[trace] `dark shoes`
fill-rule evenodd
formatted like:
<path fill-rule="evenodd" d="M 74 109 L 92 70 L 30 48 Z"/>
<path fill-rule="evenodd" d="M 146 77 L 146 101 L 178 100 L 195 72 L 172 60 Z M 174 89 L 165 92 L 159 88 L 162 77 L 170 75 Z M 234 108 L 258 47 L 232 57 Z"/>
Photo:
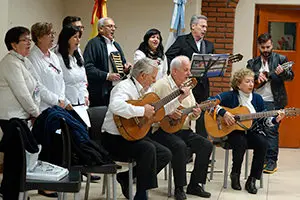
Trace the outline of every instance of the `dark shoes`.
<path fill-rule="evenodd" d="M 277 171 L 278 167 L 277 169 L 277 163 L 275 161 L 271 160 L 269 160 L 264 167 L 264 168 L 263 172 L 268 174 L 272 174 Z"/>
<path fill-rule="evenodd" d="M 256 194 L 257 192 L 256 183 L 256 179 L 253 177 L 251 177 L 249 176 L 246 182 L 245 187 L 245 189 L 249 192 L 247 193 Z"/>
<path fill-rule="evenodd" d="M 240 174 L 235 173 L 231 173 L 230 175 L 231 181 L 231 185 L 232 189 L 236 190 L 240 190 L 242 189 L 240 183 Z"/>
<path fill-rule="evenodd" d="M 175 188 L 174 195 L 174 199 L 177 200 L 183 200 L 187 199 L 186 195 L 183 189 L 183 187 L 181 188 Z"/>
<path fill-rule="evenodd" d="M 198 196 L 205 198 L 210 198 L 211 194 L 211 193 L 205 191 L 201 186 L 197 184 L 198 185 L 193 185 L 189 184 L 187 188 L 187 192 L 185 193 Z"/>
<path fill-rule="evenodd" d="M 126 179 L 126 176 L 121 173 L 118 173 L 117 176 L 117 180 L 121 186 L 122 192 L 124 196 L 128 199 L 129 199 L 129 183 L 128 176 Z"/>
<path fill-rule="evenodd" d="M 91 175 L 91 182 L 99 181 L 101 178 L 100 176 L 95 175 Z M 82 173 L 82 175 L 87 177 L 87 173 Z"/>
<path fill-rule="evenodd" d="M 46 193 L 46 192 L 42 190 L 38 190 L 38 194 L 51 198 L 57 198 L 58 196 L 57 192 Z"/>

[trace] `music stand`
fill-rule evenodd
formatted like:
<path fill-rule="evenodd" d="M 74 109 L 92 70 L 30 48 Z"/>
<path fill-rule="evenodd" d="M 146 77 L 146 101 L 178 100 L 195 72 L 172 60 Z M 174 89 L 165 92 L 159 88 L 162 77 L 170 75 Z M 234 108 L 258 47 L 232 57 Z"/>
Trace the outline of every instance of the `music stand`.
<path fill-rule="evenodd" d="M 203 77 L 205 76 L 209 78 L 212 77 L 218 77 L 223 76 L 226 70 L 228 63 L 229 54 L 199 54 L 195 53 L 192 55 L 192 59 L 191 72 L 193 77 Z"/>

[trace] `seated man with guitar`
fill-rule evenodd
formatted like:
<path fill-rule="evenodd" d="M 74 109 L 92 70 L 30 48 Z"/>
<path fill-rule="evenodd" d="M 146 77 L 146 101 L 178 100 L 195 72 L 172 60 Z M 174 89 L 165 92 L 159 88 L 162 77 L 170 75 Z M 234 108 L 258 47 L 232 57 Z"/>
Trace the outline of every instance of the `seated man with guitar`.
<path fill-rule="evenodd" d="M 156 111 L 153 105 L 149 103 L 142 106 L 142 105 L 137 106 L 129 103 L 132 100 L 138 100 L 146 93 L 151 92 L 151 85 L 155 82 L 158 69 L 157 63 L 148 58 L 143 58 L 135 63 L 135 64 L 131 71 L 131 77 L 118 83 L 112 90 L 108 110 L 105 117 L 102 129 L 102 143 L 114 160 L 127 162 L 131 158 L 137 163 L 133 170 L 133 176 L 137 178 L 137 190 L 134 199 L 137 200 L 147 200 L 146 190 L 157 187 L 157 174 L 170 162 L 172 155 L 169 149 L 158 143 L 152 140 L 146 135 L 145 137 L 135 141 L 128 141 L 120 132 L 120 125 L 117 126 L 114 118 L 116 115 L 128 119 L 133 118 L 137 120 L 145 121 L 154 117 Z M 128 199 L 129 198 L 128 183 L 128 171 L 126 172 L 118 173 L 117 178 L 118 181 L 121 185 L 123 195 Z M 182 92 L 176 100 L 178 105 L 189 93 L 189 87 L 182 88 Z"/>
<path fill-rule="evenodd" d="M 260 56 L 249 60 L 247 64 L 247 68 L 253 70 L 255 74 L 255 92 L 261 95 L 264 101 L 265 107 L 268 110 L 283 109 L 287 104 L 287 94 L 285 86 L 285 81 L 290 81 L 294 79 L 294 74 L 291 68 L 294 62 L 287 62 L 286 56 L 273 52 L 273 44 L 271 35 L 268 33 L 264 33 L 259 36 L 257 40 L 258 46 L 260 52 Z M 267 136 L 268 142 L 268 147 L 267 154 L 265 160 L 265 164 L 264 173 L 274 173 L 277 169 L 277 163 L 279 148 L 278 149 L 279 135 L 278 131 L 279 127 L 279 124 L 265 130 Z"/>
<path fill-rule="evenodd" d="M 277 117 L 263 118 L 255 121 L 250 129 L 248 129 L 246 135 L 244 130 L 234 130 L 228 133 L 226 142 L 228 142 L 232 148 L 233 164 L 230 176 L 231 180 L 231 187 L 235 190 L 241 190 L 240 179 L 241 168 L 245 152 L 247 148 L 253 149 L 253 157 L 250 176 L 248 177 L 245 188 L 250 194 L 257 194 L 257 189 L 255 184 L 257 179 L 260 179 L 263 168 L 265 155 L 267 150 L 267 139 L 263 128 L 267 126 L 270 127 L 276 125 L 285 117 L 284 112 L 278 111 Z M 241 106 L 247 107 L 251 114 L 264 111 L 264 103 L 262 98 L 258 93 L 253 93 L 254 81 L 254 73 L 249 69 L 244 68 L 236 72 L 235 72 L 231 81 L 231 86 L 233 90 L 228 92 L 224 92 L 214 97 L 220 100 L 220 103 L 213 114 L 213 117 L 215 122 L 214 127 L 218 127 L 218 129 L 227 129 L 231 126 L 238 125 L 243 126 L 239 119 L 238 115 L 231 113 L 232 108 L 235 108 Z M 208 133 L 210 134 L 212 125 L 207 123 L 207 112 L 205 115 L 205 121 Z M 223 125 L 219 120 L 223 120 L 225 121 Z M 224 108 L 220 106 L 225 106 Z"/>
<path fill-rule="evenodd" d="M 191 108 L 190 113 L 186 118 L 185 122 L 179 128 L 175 133 L 168 133 L 168 127 L 163 127 L 159 128 L 157 123 L 153 125 L 153 133 L 150 137 L 154 140 L 162 144 L 171 150 L 173 155 L 172 160 L 172 164 L 175 186 L 175 200 L 182 200 L 187 198 L 183 188 L 187 183 L 186 178 L 186 173 L 187 147 L 189 147 L 193 153 L 196 153 L 196 157 L 193 172 L 192 171 L 190 182 L 187 188 L 187 194 L 196 195 L 202 197 L 209 198 L 211 194 L 205 191 L 198 183 L 205 184 L 209 160 L 212 150 L 212 145 L 210 141 L 191 130 L 191 120 L 197 120 L 201 113 L 201 108 L 195 106 L 196 102 L 193 93 L 190 92 L 189 96 L 181 102 L 181 106 L 185 108 Z M 188 57 L 184 56 L 177 56 L 171 61 L 170 68 L 171 74 L 157 81 L 153 86 L 154 92 L 161 98 L 163 98 L 179 88 L 191 75 L 190 68 L 191 70 L 191 64 Z M 177 109 L 179 107 L 174 105 L 172 114 L 167 116 L 169 120 L 174 120 L 174 123 L 170 122 L 170 125 L 174 124 L 182 117 L 184 117 L 181 110 Z"/>

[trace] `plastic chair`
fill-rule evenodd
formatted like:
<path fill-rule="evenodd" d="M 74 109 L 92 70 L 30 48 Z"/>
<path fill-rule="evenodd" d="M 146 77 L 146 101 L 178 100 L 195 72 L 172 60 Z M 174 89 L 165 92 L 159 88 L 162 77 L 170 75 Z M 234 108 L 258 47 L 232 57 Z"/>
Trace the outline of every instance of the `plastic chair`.
<path fill-rule="evenodd" d="M 87 174 L 87 178 L 86 183 L 84 199 L 88 200 L 89 192 L 91 177 L 91 173 L 95 173 L 104 174 L 106 182 L 107 186 L 108 184 L 107 190 L 107 194 L 106 199 L 110 199 L 110 194 L 109 179 L 107 179 L 107 175 L 111 175 L 112 177 L 112 183 L 113 199 L 115 200 L 117 199 L 116 188 L 116 177 L 117 169 L 118 165 L 114 164 L 106 164 L 106 165 L 84 166 L 72 166 L 72 169 L 76 169 L 82 172 Z M 89 130 L 90 137 L 92 140 L 97 139 L 98 139 L 99 141 L 100 137 L 96 135 L 101 133 L 101 129 L 105 116 L 107 110 L 107 106 L 103 106 L 99 107 L 93 107 L 88 109 L 88 113 L 90 118 L 91 123 L 91 127 Z"/>
<path fill-rule="evenodd" d="M 20 188 L 19 199 L 27 200 L 28 196 L 27 191 L 32 190 L 47 190 L 54 191 L 58 192 L 58 199 L 62 200 L 66 199 L 66 193 L 74 193 L 74 200 L 80 200 L 81 177 L 80 171 L 69 170 L 69 174 L 61 180 L 57 181 L 36 180 L 26 179 L 26 157 L 24 145 L 24 142 L 21 135 L 21 129 L 17 126 L 17 137 L 19 140 L 21 147 L 21 152 L 23 159 L 23 164 L 22 171 L 20 175 Z M 66 133 L 66 127 L 67 129 L 66 123 L 64 119 L 60 119 L 61 126 L 62 132 L 61 130 L 63 149 L 63 161 L 62 166 L 66 168 L 70 169 L 71 159 L 70 149 L 71 149 L 70 145 L 70 141 Z"/>

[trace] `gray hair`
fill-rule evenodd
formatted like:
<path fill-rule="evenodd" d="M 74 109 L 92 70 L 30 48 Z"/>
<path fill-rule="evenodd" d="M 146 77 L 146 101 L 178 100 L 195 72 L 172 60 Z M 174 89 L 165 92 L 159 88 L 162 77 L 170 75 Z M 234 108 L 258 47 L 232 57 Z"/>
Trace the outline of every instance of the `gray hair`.
<path fill-rule="evenodd" d="M 208 19 L 206 16 L 202 15 L 194 15 L 191 17 L 190 24 L 190 29 L 192 29 L 192 25 L 194 24 L 198 24 L 198 21 L 201 19 L 203 19 L 207 21 Z"/>
<path fill-rule="evenodd" d="M 135 78 L 137 78 L 141 73 L 150 74 L 153 72 L 154 68 L 157 68 L 158 70 L 158 66 L 157 62 L 149 58 L 145 57 L 137 61 L 134 65 L 131 71 L 131 76 Z"/>
<path fill-rule="evenodd" d="M 99 28 L 104 26 L 105 24 L 104 23 L 108 20 L 112 20 L 112 18 L 106 17 L 102 17 L 104 18 L 100 18 L 98 21 L 97 26 L 98 30 Z"/>
<path fill-rule="evenodd" d="M 176 68 L 177 70 L 178 68 L 179 70 L 180 66 L 181 68 L 184 62 L 188 62 L 190 61 L 188 57 L 183 55 L 179 56 L 178 56 L 173 59 L 170 64 L 170 70 L 172 74 L 172 70 Z"/>

